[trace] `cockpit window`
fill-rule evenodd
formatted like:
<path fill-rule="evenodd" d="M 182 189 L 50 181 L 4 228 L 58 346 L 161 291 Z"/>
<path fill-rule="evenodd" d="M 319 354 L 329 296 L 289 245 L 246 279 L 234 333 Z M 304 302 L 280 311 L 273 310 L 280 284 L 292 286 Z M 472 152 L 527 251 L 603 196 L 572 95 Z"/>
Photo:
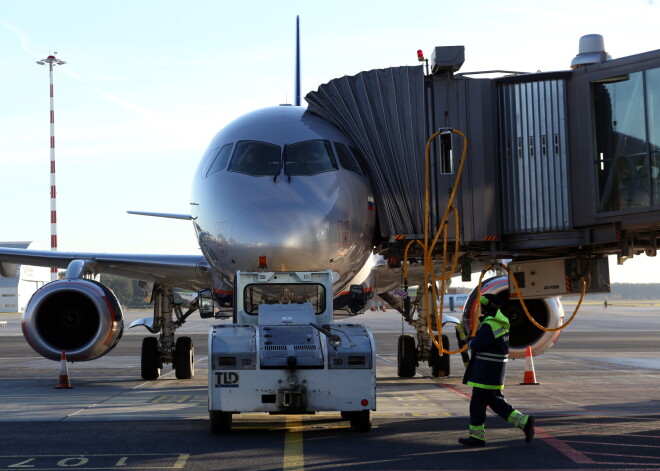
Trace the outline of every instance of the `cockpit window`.
<path fill-rule="evenodd" d="M 220 149 L 217 153 L 206 175 L 206 177 L 225 168 L 230 155 L 233 144 L 227 144 Z"/>
<path fill-rule="evenodd" d="M 300 176 L 311 175 L 338 169 L 330 141 L 320 140 L 311 140 L 287 145 L 285 148 L 285 174 L 289 176 Z"/>
<path fill-rule="evenodd" d="M 346 145 L 339 143 L 335 142 L 334 144 L 337 151 L 338 158 L 340 163 L 343 168 L 347 170 L 352 171 L 360 175 L 364 175 L 361 170 L 355 159 Z"/>
<path fill-rule="evenodd" d="M 236 146 L 234 153 L 227 171 L 237 172 L 255 176 L 274 176 L 278 175 L 281 169 L 281 150 L 280 146 L 264 142 L 256 141 L 239 141 Z"/>

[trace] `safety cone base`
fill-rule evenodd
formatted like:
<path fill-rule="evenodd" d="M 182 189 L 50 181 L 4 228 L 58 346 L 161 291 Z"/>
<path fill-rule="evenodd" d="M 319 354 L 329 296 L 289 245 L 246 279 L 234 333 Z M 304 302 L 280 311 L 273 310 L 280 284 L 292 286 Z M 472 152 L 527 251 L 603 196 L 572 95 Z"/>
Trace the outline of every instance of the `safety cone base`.
<path fill-rule="evenodd" d="M 536 381 L 534 369 L 532 352 L 530 346 L 527 347 L 525 362 L 525 369 L 524 373 L 523 382 L 519 383 L 521 385 L 536 385 L 541 384 Z"/>
<path fill-rule="evenodd" d="M 61 355 L 60 370 L 59 374 L 58 383 L 53 389 L 72 389 L 69 379 L 67 363 L 66 358 L 66 354 L 64 350 L 62 350 Z"/>
<path fill-rule="evenodd" d="M 524 374 L 523 382 L 519 383 L 521 385 L 537 385 L 541 384 L 537 382 L 533 371 L 526 371 Z"/>
<path fill-rule="evenodd" d="M 64 377 L 60 377 L 59 380 L 58 384 L 53 388 L 55 389 L 70 389 L 74 388 L 70 385 L 68 376 Z"/>

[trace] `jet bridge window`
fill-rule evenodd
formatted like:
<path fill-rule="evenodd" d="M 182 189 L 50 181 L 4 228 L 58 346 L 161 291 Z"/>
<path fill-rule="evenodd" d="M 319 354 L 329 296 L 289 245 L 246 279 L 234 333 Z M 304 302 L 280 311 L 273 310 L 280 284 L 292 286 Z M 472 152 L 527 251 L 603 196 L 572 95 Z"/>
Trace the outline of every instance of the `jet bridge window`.
<path fill-rule="evenodd" d="M 274 284 L 251 284 L 245 287 L 243 295 L 244 295 L 243 304 L 245 312 L 251 315 L 257 315 L 259 304 L 301 304 L 310 302 L 316 314 L 321 314 L 326 310 L 325 301 L 325 289 L 323 285 L 319 284 Z"/>
<path fill-rule="evenodd" d="M 291 176 L 303 176 L 312 175 L 333 170 L 337 170 L 337 165 L 333 151 L 330 142 L 325 140 L 312 140 L 292 144 L 288 144 L 285 148 L 285 174 Z"/>
<path fill-rule="evenodd" d="M 239 141 L 237 144 L 227 171 L 242 173 L 254 176 L 275 176 L 279 174 L 281 169 L 281 150 L 280 146 L 260 141 Z"/>
<path fill-rule="evenodd" d="M 364 175 L 361 170 L 355 159 L 346 145 L 339 143 L 335 142 L 334 144 L 337 152 L 338 159 L 342 167 L 347 170 L 354 172 L 360 175 Z"/>
<path fill-rule="evenodd" d="M 230 157 L 233 144 L 227 144 L 221 148 L 217 153 L 212 162 L 206 175 L 208 176 L 219 171 L 224 170 Z"/>
<path fill-rule="evenodd" d="M 599 204 L 599 211 L 604 212 L 641 208 L 660 204 L 660 132 L 657 128 L 660 124 L 660 69 L 652 69 L 597 81 L 592 84 L 596 133 L 596 170 L 598 178 Z"/>

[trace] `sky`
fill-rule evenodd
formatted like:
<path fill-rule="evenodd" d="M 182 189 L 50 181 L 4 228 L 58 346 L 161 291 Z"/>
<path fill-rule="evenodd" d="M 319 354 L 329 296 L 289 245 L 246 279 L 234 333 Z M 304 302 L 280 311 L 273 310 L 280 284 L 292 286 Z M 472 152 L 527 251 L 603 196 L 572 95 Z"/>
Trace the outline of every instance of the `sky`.
<path fill-rule="evenodd" d="M 582 34 L 603 34 L 607 51 L 615 58 L 660 48 L 660 3 L 655 0 L 451 1 L 336 0 L 332 2 L 298 1 L 143 0 L 83 1 L 0 0 L 0 241 L 36 241 L 44 248 L 50 248 L 50 132 L 48 67 L 34 63 L 54 53 L 67 64 L 55 68 L 55 120 L 57 179 L 58 243 L 60 250 L 126 253 L 199 253 L 191 222 L 127 215 L 128 210 L 189 213 L 191 183 L 197 164 L 212 137 L 231 120 L 254 109 L 293 101 L 295 17 L 301 17 L 302 96 L 332 79 L 370 69 L 417 64 L 416 50 L 421 49 L 429 56 L 434 46 L 465 45 L 467 58 L 461 72 L 498 69 L 532 71 L 568 70 Z M 611 282 L 660 282 L 656 260 L 640 255 L 620 266 L 611 263 Z"/>

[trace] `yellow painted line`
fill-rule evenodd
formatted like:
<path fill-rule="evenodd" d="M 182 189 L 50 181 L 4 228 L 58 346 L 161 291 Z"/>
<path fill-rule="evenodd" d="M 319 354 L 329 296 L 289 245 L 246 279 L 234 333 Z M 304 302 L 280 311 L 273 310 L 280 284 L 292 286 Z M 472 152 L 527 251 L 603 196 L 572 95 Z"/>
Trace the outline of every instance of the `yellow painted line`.
<path fill-rule="evenodd" d="M 304 470 L 303 438 L 302 427 L 302 419 L 296 416 L 292 416 L 286 418 L 286 426 L 284 450 L 283 467 L 284 471 Z"/>
<path fill-rule="evenodd" d="M 185 466 L 188 459 L 190 455 L 188 454 L 181 454 L 175 463 L 174 462 L 173 468 L 178 469 L 183 469 Z"/>
<path fill-rule="evenodd" d="M 193 396 L 187 395 L 182 396 L 178 395 L 162 395 L 164 396 L 159 396 L 148 402 L 153 403 L 181 403 L 188 402 Z"/>

